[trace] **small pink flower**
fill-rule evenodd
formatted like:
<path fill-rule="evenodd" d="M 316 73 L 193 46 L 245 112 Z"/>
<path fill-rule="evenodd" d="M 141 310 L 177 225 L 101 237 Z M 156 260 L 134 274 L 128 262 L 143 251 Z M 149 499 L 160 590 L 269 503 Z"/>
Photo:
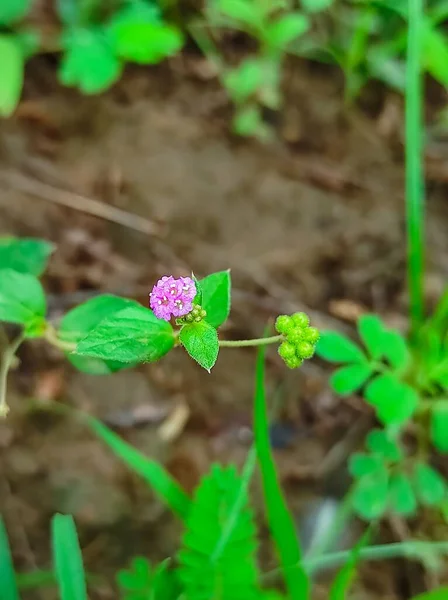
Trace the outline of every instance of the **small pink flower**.
<path fill-rule="evenodd" d="M 176 279 L 172 276 L 163 276 L 157 283 L 150 294 L 150 306 L 157 318 L 169 321 L 172 316 L 177 317 L 181 317 L 186 315 L 191 312 L 193 301 L 196 295 L 196 287 L 194 281 L 188 277 L 183 277 Z"/>

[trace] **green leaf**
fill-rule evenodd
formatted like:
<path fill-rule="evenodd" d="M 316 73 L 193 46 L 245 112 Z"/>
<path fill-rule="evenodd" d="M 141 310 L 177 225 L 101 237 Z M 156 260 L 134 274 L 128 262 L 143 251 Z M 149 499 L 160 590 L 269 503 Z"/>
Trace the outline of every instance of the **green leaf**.
<path fill-rule="evenodd" d="M 367 520 L 377 519 L 382 516 L 386 509 L 388 497 L 388 473 L 385 467 L 358 479 L 354 489 L 353 502 L 354 510 L 362 517 Z"/>
<path fill-rule="evenodd" d="M 87 423 L 93 432 L 108 445 L 111 450 L 132 470 L 145 480 L 159 497 L 161 498 L 174 514 L 185 520 L 190 511 L 191 500 L 180 486 L 169 474 L 160 463 L 154 460 L 147 458 L 143 454 L 123 440 L 111 430 L 99 421 L 90 416 L 85 418 Z"/>
<path fill-rule="evenodd" d="M 290 13 L 281 17 L 276 21 L 270 24 L 265 34 L 266 40 L 271 47 L 279 49 L 284 49 L 292 42 L 305 33 L 309 27 L 309 21 L 307 17 L 299 13 Z"/>
<path fill-rule="evenodd" d="M 431 417 L 430 433 L 432 442 L 437 450 L 443 453 L 448 453 L 448 400 L 437 401 L 432 408 Z"/>
<path fill-rule="evenodd" d="M 330 385 L 335 392 L 341 395 L 348 395 L 354 392 L 363 386 L 372 373 L 372 367 L 367 363 L 356 363 L 341 368 L 333 373 L 330 379 Z"/>
<path fill-rule="evenodd" d="M 231 285 L 230 270 L 214 273 L 206 277 L 199 282 L 202 293 L 202 307 L 207 313 L 205 320 L 211 325 L 216 328 L 222 325 L 227 319 L 230 313 L 231 297 Z"/>
<path fill-rule="evenodd" d="M 0 54 L 1 58 L 0 77 L 0 117 L 7 117 L 11 116 L 19 102 L 22 90 L 24 71 L 24 58 L 20 46 L 13 35 L 0 35 Z M 0 14 L 2 9 L 0 7 Z"/>
<path fill-rule="evenodd" d="M 443 33 L 433 28 L 427 21 L 424 27 L 423 48 L 423 64 L 427 71 L 442 85 L 448 87 L 448 45 L 446 37 Z"/>
<path fill-rule="evenodd" d="M 85 94 L 94 94 L 99 93 L 107 89 L 121 76 L 122 64 L 113 52 L 104 33 L 99 29 L 88 29 L 80 28 L 73 30 L 64 36 L 63 43 L 65 50 L 59 71 L 59 77 L 63 85 L 77 87 Z"/>
<path fill-rule="evenodd" d="M 42 334 L 45 324 L 46 302 L 44 292 L 40 283 L 34 276 L 9 269 L 2 269 L 0 272 L 0 321 L 16 323 L 24 326 L 27 337 L 37 337 Z"/>
<path fill-rule="evenodd" d="M 8 26 L 24 18 L 27 13 L 31 8 L 33 0 L 1 0 L 0 7 L 0 26 Z M 0 55 L 3 57 L 1 50 L 0 51 Z"/>
<path fill-rule="evenodd" d="M 239 103 L 243 102 L 253 95 L 264 82 L 264 71 L 262 62 L 254 58 L 247 58 L 239 66 L 227 72 L 224 78 L 224 84 L 229 92 L 232 99 L 235 103 Z M 228 273 L 227 271 L 222 273 Z"/>
<path fill-rule="evenodd" d="M 141 308 L 141 306 L 135 301 L 112 295 L 101 295 L 86 302 L 69 311 L 63 318 L 60 324 L 58 335 L 61 340 L 67 342 L 78 343 L 82 340 L 105 319 L 126 308 L 131 307 Z M 66 355 L 67 359 L 79 370 L 87 373 L 100 375 L 115 372 L 133 365 L 115 360 L 103 360 L 96 358 L 80 356 L 67 352 Z"/>
<path fill-rule="evenodd" d="M 305 10 L 311 13 L 316 13 L 324 10 L 332 6 L 335 0 L 301 0 L 302 5 Z"/>
<path fill-rule="evenodd" d="M 370 535 L 370 530 L 368 529 L 359 540 L 353 549 L 351 550 L 350 555 L 347 561 L 336 576 L 329 591 L 329 600 L 346 600 L 350 588 L 357 574 L 357 566 L 361 556 L 361 550 L 367 545 Z"/>
<path fill-rule="evenodd" d="M 301 562 L 302 554 L 295 524 L 292 515 L 288 510 L 278 477 L 271 447 L 267 411 L 265 386 L 264 382 L 265 364 L 265 346 L 260 346 L 258 353 L 256 371 L 256 383 L 254 405 L 254 431 L 255 443 L 262 479 L 263 491 L 268 523 L 279 557 L 288 592 L 289 598 L 308 598 L 310 591 L 310 582 Z M 293 569 L 289 568 L 293 565 L 297 566 Z"/>
<path fill-rule="evenodd" d="M 2 518 L 0 516 L 0 577 L 2 592 L 2 600 L 19 600 L 19 595 L 17 587 L 15 572 L 13 563 L 6 529 Z"/>
<path fill-rule="evenodd" d="M 122 591 L 123 596 L 123 600 L 177 600 L 181 591 L 177 582 L 175 572 L 169 570 L 170 561 L 166 560 L 153 568 L 147 559 L 143 557 L 135 557 L 132 561 L 130 568 L 127 570 L 120 570 L 117 576 L 117 582 Z"/>
<path fill-rule="evenodd" d="M 385 347 L 384 340 L 384 336 L 385 328 L 383 323 L 379 317 L 375 315 L 364 315 L 359 318 L 357 326 L 358 326 L 358 331 L 362 340 L 373 359 L 377 360 L 382 356 Z"/>
<path fill-rule="evenodd" d="M 411 600 L 446 600 L 448 597 L 448 586 L 443 586 L 436 590 L 435 590 L 414 596 Z"/>
<path fill-rule="evenodd" d="M 349 464 L 349 472 L 354 478 L 358 479 L 367 475 L 373 474 L 384 470 L 384 462 L 382 458 L 378 456 L 359 453 L 355 453 L 350 457 Z"/>
<path fill-rule="evenodd" d="M 72 517 L 68 515 L 56 514 L 52 520 L 52 536 L 53 558 L 55 572 L 61 600 L 88 600 L 85 579 L 82 557 L 74 522 Z"/>
<path fill-rule="evenodd" d="M 223 467 L 219 465 L 213 465 L 209 474 L 203 477 L 195 494 L 178 558 L 180 564 L 179 577 L 183 585 L 185 596 L 190 600 L 206 600 L 218 597 L 222 600 L 256 600 L 258 596 L 258 572 L 256 562 L 257 543 L 256 528 L 253 513 L 249 507 L 247 493 L 225 547 L 216 559 L 214 552 L 222 533 L 241 491 L 241 480 L 234 466 Z"/>
<path fill-rule="evenodd" d="M 405 369 L 408 365 L 410 361 L 410 353 L 405 339 L 398 331 L 392 330 L 388 330 L 383 332 L 383 355 L 389 363 L 393 369 Z"/>
<path fill-rule="evenodd" d="M 140 305 L 134 305 L 117 312 L 110 317 L 104 319 L 94 328 L 88 334 L 84 339 L 79 342 L 75 350 L 76 354 L 107 360 L 118 361 L 124 363 L 154 362 L 166 354 L 173 348 L 175 339 L 172 327 L 168 322 L 156 318 L 150 310 Z"/>
<path fill-rule="evenodd" d="M 260 136 L 264 130 L 265 132 L 265 124 L 264 124 L 259 106 L 255 104 L 249 104 L 239 108 L 233 118 L 233 130 L 237 135 L 244 136 Z"/>
<path fill-rule="evenodd" d="M 218 0 L 218 8 L 222 13 L 238 22 L 239 21 L 248 25 L 257 25 L 259 21 L 259 14 L 254 4 L 245 0 Z"/>
<path fill-rule="evenodd" d="M 359 362 L 364 363 L 366 358 L 361 350 L 350 340 L 337 332 L 327 331 L 322 332 L 316 348 L 316 353 L 322 358 L 331 362 L 342 362 L 340 363 Z"/>
<path fill-rule="evenodd" d="M 446 493 L 446 484 L 444 478 L 437 471 L 427 464 L 420 463 L 415 466 L 413 477 L 413 481 L 418 498 L 422 504 L 430 506 L 435 506 L 441 503 Z"/>
<path fill-rule="evenodd" d="M 402 473 L 395 473 L 391 475 L 389 485 L 389 502 L 392 510 L 399 515 L 407 517 L 414 515 L 417 508 L 417 501 L 409 477 Z"/>
<path fill-rule="evenodd" d="M 113 44 L 115 52 L 121 59 L 131 61 L 141 64 L 157 64 L 167 57 L 175 55 L 182 48 L 183 42 L 183 36 L 181 31 L 175 27 L 164 23 L 152 22 L 147 22 L 135 19 L 133 20 L 125 20 L 115 21 L 110 30 Z"/>
<path fill-rule="evenodd" d="M 372 452 L 391 462 L 399 462 L 403 457 L 402 451 L 395 441 L 391 439 L 386 431 L 376 429 L 369 432 L 367 436 L 366 443 L 367 448 Z"/>
<path fill-rule="evenodd" d="M 61 21 L 65 26 L 73 26 L 79 24 L 80 18 L 80 4 L 79 0 L 56 0 L 56 8 L 57 14 Z"/>
<path fill-rule="evenodd" d="M 45 270 L 50 256 L 54 250 L 54 245 L 45 241 L 39 239 L 25 238 L 20 239 L 12 237 L 0 237 L 0 264 L 2 269 L 11 269 L 23 273 L 28 273 L 37 277 L 41 275 Z"/>
<path fill-rule="evenodd" d="M 376 408 L 378 417 L 383 424 L 388 425 L 402 425 L 412 417 L 418 405 L 418 396 L 415 390 L 406 384 L 402 383 L 392 375 L 386 374 L 376 377 L 367 387 L 365 391 L 365 397 L 367 401 Z"/>
<path fill-rule="evenodd" d="M 185 325 L 181 328 L 179 336 L 180 341 L 190 356 L 201 366 L 209 372 L 216 362 L 219 350 L 218 336 L 215 328 L 205 321 L 200 321 L 202 322 Z"/>
<path fill-rule="evenodd" d="M 56 581 L 54 573 L 52 570 L 41 570 L 37 569 L 26 573 L 17 574 L 17 584 L 20 590 L 26 590 L 36 588 L 54 587 L 56 585 Z"/>

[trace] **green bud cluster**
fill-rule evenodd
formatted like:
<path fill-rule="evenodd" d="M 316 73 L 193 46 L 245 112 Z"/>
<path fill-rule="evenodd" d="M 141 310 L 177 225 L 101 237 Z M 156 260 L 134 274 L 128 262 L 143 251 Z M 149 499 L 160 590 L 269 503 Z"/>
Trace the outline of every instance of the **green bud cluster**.
<path fill-rule="evenodd" d="M 183 325 L 201 321 L 205 318 L 207 314 L 205 310 L 198 304 L 193 304 L 193 307 L 190 313 L 181 318 L 176 319 L 176 323 L 179 325 Z"/>
<path fill-rule="evenodd" d="M 281 315 L 277 318 L 275 326 L 277 332 L 283 335 L 285 339 L 279 347 L 278 352 L 285 363 L 291 369 L 299 367 L 303 362 L 303 360 L 311 358 L 315 351 L 315 347 L 320 336 L 317 329 L 309 325 L 310 322 L 308 316 L 301 311 L 290 316 L 286 315 Z"/>

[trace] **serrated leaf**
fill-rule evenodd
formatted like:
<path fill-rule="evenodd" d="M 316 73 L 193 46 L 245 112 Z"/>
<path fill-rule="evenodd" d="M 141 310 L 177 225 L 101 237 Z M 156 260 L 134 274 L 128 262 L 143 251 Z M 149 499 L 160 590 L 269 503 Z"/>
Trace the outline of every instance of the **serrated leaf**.
<path fill-rule="evenodd" d="M 418 396 L 415 390 L 406 384 L 402 383 L 392 375 L 386 374 L 377 376 L 373 381 L 369 383 L 365 391 L 365 399 L 376 409 L 379 420 L 386 425 L 401 425 L 411 418 L 415 411 L 418 405 Z"/>
<path fill-rule="evenodd" d="M 305 10 L 311 13 L 316 13 L 324 10 L 330 7 L 334 2 L 334 0 L 301 0 L 302 5 Z"/>
<path fill-rule="evenodd" d="M 235 20 L 248 25 L 253 25 L 258 23 L 259 17 L 257 10 L 252 3 L 245 0 L 219 0 L 218 5 L 219 10 L 225 15 Z"/>
<path fill-rule="evenodd" d="M 88 600 L 86 586 L 82 557 L 75 526 L 73 518 L 68 515 L 57 514 L 53 517 L 52 524 L 52 537 L 53 559 L 56 578 L 58 584 L 60 600 Z"/>
<path fill-rule="evenodd" d="M 316 348 L 317 355 L 326 360 L 332 362 L 349 363 L 353 362 L 357 363 L 361 362 L 364 363 L 366 359 L 363 353 L 357 345 L 343 335 L 336 332 L 328 331 L 322 332 Z"/>
<path fill-rule="evenodd" d="M 307 17 L 300 13 L 290 13 L 281 17 L 276 21 L 269 25 L 265 34 L 267 43 L 272 47 L 278 49 L 285 49 L 288 45 L 306 32 L 309 27 L 309 21 Z"/>
<path fill-rule="evenodd" d="M 224 78 L 224 83 L 230 94 L 234 102 L 239 103 L 244 101 L 254 94 L 263 83 L 264 78 L 263 67 L 262 63 L 258 60 L 253 58 L 247 58 L 239 66 L 227 72 Z"/>
<path fill-rule="evenodd" d="M 209 372 L 216 362 L 219 350 L 218 336 L 215 328 L 205 321 L 200 321 L 202 322 L 185 325 L 181 328 L 179 336 L 180 341 L 190 356 L 201 366 Z"/>
<path fill-rule="evenodd" d="M 368 520 L 376 519 L 382 516 L 386 509 L 388 496 L 388 471 L 384 468 L 360 478 L 357 482 L 354 489 L 353 502 L 353 506 L 358 515 Z"/>
<path fill-rule="evenodd" d="M 384 469 L 384 462 L 381 457 L 373 455 L 369 455 L 361 453 L 355 453 L 350 457 L 349 464 L 349 472 L 354 478 L 358 479 L 367 475 L 375 473 Z"/>
<path fill-rule="evenodd" d="M 0 578 L 2 589 L 2 600 L 20 600 L 17 585 L 15 572 L 13 563 L 6 529 L 3 520 L 0 515 Z"/>
<path fill-rule="evenodd" d="M 248 499 L 234 466 L 224 467 L 214 465 L 209 474 L 204 477 L 196 490 L 178 558 L 180 564 L 179 575 L 186 597 L 192 600 L 208 600 L 218 597 L 222 600 L 256 600 L 258 596 L 256 556 L 257 547 L 256 530 L 253 514 L 248 505 Z M 214 559 L 214 552 L 229 516 L 235 505 L 237 494 L 245 494 L 235 525 L 218 559 Z"/>
<path fill-rule="evenodd" d="M 394 462 L 397 462 L 401 460 L 403 456 L 401 449 L 394 440 L 390 439 L 386 431 L 376 429 L 369 432 L 366 439 L 366 447 L 372 452 L 382 457 L 386 460 Z"/>
<path fill-rule="evenodd" d="M 372 373 L 372 367 L 367 363 L 358 363 L 342 367 L 333 373 L 330 379 L 330 385 L 335 392 L 343 396 L 351 394 L 363 386 Z"/>
<path fill-rule="evenodd" d="M 393 369 L 405 369 L 410 361 L 410 353 L 405 339 L 398 331 L 388 330 L 383 332 L 383 355 L 389 363 Z"/>
<path fill-rule="evenodd" d="M 9 269 L 2 269 L 0 272 L 0 321 L 16 323 L 24 326 L 27 337 L 34 337 L 38 336 L 42 333 L 45 321 L 44 318 L 46 311 L 46 301 L 43 289 L 38 279 L 33 276 L 26 273 L 22 273 Z"/>
<path fill-rule="evenodd" d="M 116 313 L 126 308 L 131 307 L 141 308 L 141 306 L 135 301 L 107 294 L 98 296 L 78 306 L 67 313 L 63 318 L 60 323 L 58 335 L 61 340 L 67 342 L 78 343 L 85 338 L 94 328 L 98 326 L 103 319 L 112 317 Z M 80 356 L 67 351 L 66 355 L 67 359 L 79 370 L 90 374 L 96 374 L 101 375 L 119 371 L 124 368 L 128 368 L 133 363 L 124 363 L 117 360 L 103 360 L 96 358 Z"/>
<path fill-rule="evenodd" d="M 383 323 L 379 317 L 375 315 L 364 315 L 359 318 L 357 326 L 358 327 L 358 331 L 363 342 L 372 358 L 376 360 L 382 356 L 385 347 L 384 340 L 384 336 L 385 328 Z"/>
<path fill-rule="evenodd" d="M 177 582 L 175 572 L 169 570 L 169 559 L 163 562 L 153 568 L 147 559 L 143 557 L 135 557 L 132 561 L 129 569 L 119 571 L 117 578 L 117 582 L 122 591 L 123 596 L 123 600 L 177 600 L 181 591 Z"/>
<path fill-rule="evenodd" d="M 94 94 L 102 92 L 111 86 L 120 76 L 122 69 L 122 64 L 116 56 L 105 35 L 101 29 L 92 29 L 78 28 L 64 36 L 63 43 L 65 49 L 59 71 L 59 78 L 64 85 L 76 87 L 86 94 Z"/>
<path fill-rule="evenodd" d="M 0 264 L 2 269 L 11 269 L 23 273 L 28 273 L 37 277 L 41 275 L 45 270 L 48 260 L 54 249 L 54 245 L 40 239 L 8 237 L 0 238 Z"/>
<path fill-rule="evenodd" d="M 206 277 L 199 282 L 202 293 L 202 307 L 207 313 L 205 320 L 211 325 L 216 328 L 222 325 L 227 319 L 230 313 L 231 297 L 231 283 L 230 270 L 214 273 Z"/>
<path fill-rule="evenodd" d="M 8 26 L 24 18 L 27 13 L 31 8 L 33 0 L 1 0 L 0 5 L 0 26 Z"/>
<path fill-rule="evenodd" d="M 443 453 L 448 453 L 448 400 L 436 402 L 432 408 L 430 429 L 431 439 L 436 449 Z"/>
<path fill-rule="evenodd" d="M 444 478 L 437 471 L 427 464 L 420 463 L 415 466 L 413 477 L 413 482 L 418 498 L 423 505 L 436 506 L 442 502 L 446 493 L 446 484 Z"/>
<path fill-rule="evenodd" d="M 170 324 L 163 320 L 157 319 L 151 311 L 140 305 L 136 305 L 124 309 L 103 320 L 82 340 L 78 344 L 75 350 L 76 354 L 107 360 L 118 361 L 124 363 L 154 362 L 169 352 L 174 346 L 174 333 Z"/>
<path fill-rule="evenodd" d="M 399 515 L 407 517 L 414 515 L 417 508 L 417 501 L 409 478 L 404 473 L 395 473 L 391 475 L 389 483 L 389 501 L 392 511 Z"/>
<path fill-rule="evenodd" d="M 142 64 L 156 64 L 168 57 L 176 54 L 182 48 L 183 42 L 183 36 L 181 31 L 175 27 L 162 22 L 149 22 L 134 19 L 128 20 L 115 21 L 110 31 L 115 53 L 122 59 Z"/>
<path fill-rule="evenodd" d="M 0 117 L 9 117 L 14 111 L 20 99 L 23 84 L 24 66 L 24 57 L 20 47 L 13 35 L 0 35 L 0 54 L 1 58 L 0 73 Z"/>

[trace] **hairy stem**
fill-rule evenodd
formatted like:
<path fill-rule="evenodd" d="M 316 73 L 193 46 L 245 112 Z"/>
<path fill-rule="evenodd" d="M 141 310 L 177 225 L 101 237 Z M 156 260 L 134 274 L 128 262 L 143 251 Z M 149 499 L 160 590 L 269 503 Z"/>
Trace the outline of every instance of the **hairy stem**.
<path fill-rule="evenodd" d="M 17 351 L 19 347 L 25 338 L 25 334 L 21 333 L 4 351 L 2 363 L 0 369 L 0 418 L 6 417 L 9 411 L 9 409 L 6 398 L 7 384 L 7 379 L 8 373 L 13 362 Z"/>
<path fill-rule="evenodd" d="M 76 348 L 77 344 L 74 342 L 65 341 L 58 338 L 56 330 L 49 324 L 46 330 L 44 336 L 47 342 L 65 352 L 73 352 Z"/>
<path fill-rule="evenodd" d="M 264 338 L 258 338 L 246 340 L 219 340 L 219 347 L 243 347 L 258 346 L 278 343 L 284 340 L 283 335 L 278 335 Z"/>

